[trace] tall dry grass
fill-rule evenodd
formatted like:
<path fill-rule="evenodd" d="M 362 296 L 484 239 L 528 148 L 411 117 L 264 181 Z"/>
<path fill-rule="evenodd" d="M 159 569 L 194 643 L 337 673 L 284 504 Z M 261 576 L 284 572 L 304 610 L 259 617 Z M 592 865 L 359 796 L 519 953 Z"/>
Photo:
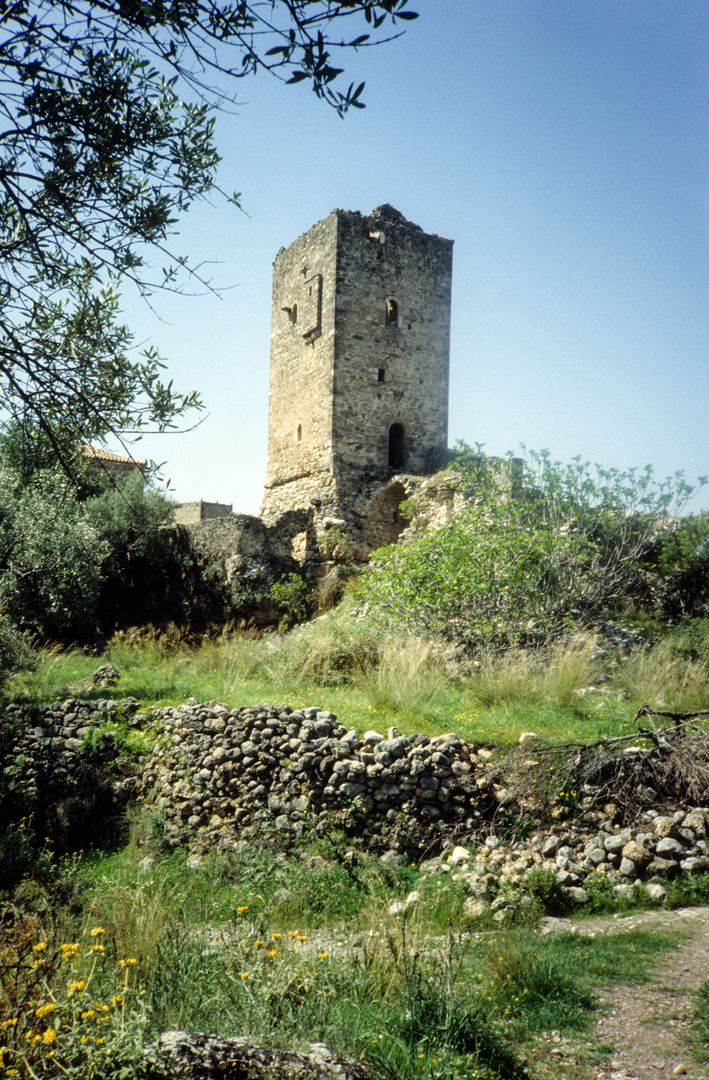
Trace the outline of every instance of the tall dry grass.
<path fill-rule="evenodd" d="M 381 643 L 377 663 L 360 672 L 356 684 L 366 695 L 373 709 L 386 709 L 412 717 L 425 711 L 443 692 L 448 682 L 445 658 L 440 647 L 430 640 L 411 638 L 388 638 Z"/>
<path fill-rule="evenodd" d="M 381 633 L 364 622 L 354 618 L 347 612 L 337 612 L 283 636 L 264 641 L 263 664 L 264 670 L 275 685 L 285 692 L 299 686 L 316 683 L 325 686 L 347 685 L 357 681 L 360 676 L 377 665 L 381 641 Z"/>
<path fill-rule="evenodd" d="M 667 638 L 650 649 L 638 650 L 630 656 L 616 676 L 615 681 L 627 689 L 632 697 L 647 702 L 651 707 L 676 711 L 689 711 L 709 708 L 709 653 L 691 657 L 678 652 L 672 638 Z"/>
<path fill-rule="evenodd" d="M 154 881 L 148 874 L 146 882 L 108 882 L 106 888 L 94 898 L 87 913 L 90 921 L 101 924 L 115 944 L 117 955 L 135 957 L 142 971 L 147 970 L 156 965 L 162 944 L 174 924 L 171 913 L 179 896 L 179 885 L 170 882 L 164 877 Z"/>
<path fill-rule="evenodd" d="M 559 642 L 543 653 L 520 649 L 484 657 L 477 668 L 466 680 L 466 685 L 473 699 L 484 708 L 507 704 L 538 703 L 567 707 L 575 701 L 575 691 L 596 681 L 602 672 L 596 635 L 576 635 L 572 638 Z"/>

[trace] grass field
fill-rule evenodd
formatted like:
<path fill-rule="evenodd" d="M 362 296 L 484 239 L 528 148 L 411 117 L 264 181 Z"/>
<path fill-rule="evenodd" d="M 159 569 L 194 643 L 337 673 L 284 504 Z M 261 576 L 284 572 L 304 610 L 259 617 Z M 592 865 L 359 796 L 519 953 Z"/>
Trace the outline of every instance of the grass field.
<path fill-rule="evenodd" d="M 411 639 L 376 640 L 367 630 L 339 620 L 330 625 L 257 640 L 224 638 L 191 648 L 179 645 L 168 647 L 155 639 L 112 642 L 103 657 L 72 650 L 44 652 L 35 671 L 14 676 L 8 688 L 11 698 L 39 703 L 74 696 L 135 696 L 145 709 L 178 704 L 191 696 L 200 701 L 218 700 L 232 706 L 262 703 L 322 706 L 362 733 L 371 727 L 385 732 L 390 725 L 430 735 L 450 731 L 477 743 L 503 745 L 515 742 L 523 731 L 535 731 L 545 741 L 593 741 L 600 737 L 630 733 L 639 703 L 678 709 L 706 707 L 709 702 L 709 677 L 705 663 L 671 656 L 662 643 L 621 663 L 601 656 L 593 637 L 562 645 L 542 660 L 516 651 L 468 668 L 427 643 Z M 114 690 L 76 689 L 76 683 L 89 687 L 93 671 L 106 660 L 114 664 L 122 676 Z M 597 692 L 580 696 L 574 692 L 595 685 Z"/>
<path fill-rule="evenodd" d="M 11 849 L 27 863 L 13 892 L 0 894 L 15 914 L 0 927 L 0 953 L 9 960 L 0 974 L 0 1075 L 142 1080 L 141 1048 L 163 1030 L 178 1028 L 249 1036 L 297 1048 L 314 1039 L 368 1063 L 378 1080 L 523 1080 L 525 1055 L 542 1060 L 549 1031 L 580 1040 L 591 1034 L 599 987 L 611 981 L 639 983 L 676 939 L 666 934 L 636 931 L 621 938 L 537 937 L 532 926 L 544 910 L 551 883 L 530 877 L 518 924 L 504 931 L 464 915 L 464 886 L 441 875 L 426 878 L 404 861 L 386 864 L 364 852 L 352 864 L 343 859 L 345 837 L 314 837 L 300 853 L 260 845 L 188 862 L 186 850 L 167 850 L 158 811 L 136 804 L 131 815 L 129 839 L 114 851 L 76 853 L 60 858 L 30 848 L 20 826 L 2 836 L 5 866 Z M 14 700 L 41 703 L 70 697 L 136 697 L 145 710 L 194 698 L 237 706 L 267 702 L 328 708 L 349 726 L 435 734 L 450 730 L 479 744 L 506 746 L 531 729 L 547 742 L 593 741 L 602 736 L 631 732 L 638 704 L 681 709 L 709 706 L 706 656 L 680 653 L 665 641 L 622 662 L 589 637 L 570 639 L 543 657 L 513 651 L 477 664 L 465 663 L 426 641 L 378 637 L 353 619 L 340 616 L 293 633 L 255 640 L 226 637 L 194 648 L 153 638 L 114 640 L 103 657 L 74 650 L 44 652 L 35 671 L 16 675 L 5 692 Z M 707 875 L 679 879 L 667 903 L 704 903 L 709 887 Z M 108 660 L 120 671 L 120 683 L 110 691 L 90 688 L 93 670 Z M 416 889 L 422 895 L 403 915 L 392 915 L 389 904 Z M 597 912 L 619 902 L 600 892 L 592 898 Z"/>
<path fill-rule="evenodd" d="M 210 1031 L 299 1048 L 315 1040 L 367 1063 L 379 1080 L 523 1080 L 523 1057 L 545 1052 L 534 1040 L 554 1029 L 565 1037 L 589 1037 L 594 1019 L 598 988 L 611 982 L 642 983 L 678 937 L 662 932 L 634 931 L 621 937 L 536 936 L 531 923 L 506 931 L 470 932 L 450 896 L 443 906 L 424 900 L 402 915 L 391 915 L 388 904 L 419 882 L 417 868 L 363 858 L 354 875 L 321 854 L 291 859 L 269 846 L 190 864 L 184 851 L 163 852 L 144 814 L 134 816 L 130 843 L 118 851 L 60 860 L 43 884 L 26 882 L 14 899 L 29 915 L 0 929 L 0 946 L 9 960 L 0 999 L 0 1019 L 7 1036 L 6 1065 L 32 1067 L 36 1076 L 57 1076 L 45 1054 L 49 1045 L 72 1080 L 96 1076 L 141 1080 L 140 1048 L 164 1030 Z"/>

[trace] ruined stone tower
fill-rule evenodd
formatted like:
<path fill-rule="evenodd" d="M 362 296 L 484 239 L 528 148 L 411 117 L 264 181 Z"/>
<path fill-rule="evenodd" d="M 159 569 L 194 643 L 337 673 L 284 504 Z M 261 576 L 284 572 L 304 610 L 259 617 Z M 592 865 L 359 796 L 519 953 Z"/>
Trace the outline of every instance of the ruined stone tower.
<path fill-rule="evenodd" d="M 403 478 L 409 474 L 423 475 L 436 470 L 445 459 L 447 442 L 449 343 L 453 242 L 425 232 L 386 203 L 367 216 L 337 209 L 276 255 L 273 278 L 268 454 L 268 466 L 262 516 L 269 524 L 288 511 L 308 512 L 317 531 L 331 523 L 344 524 L 371 548 L 396 537 L 396 506 L 409 493 Z"/>

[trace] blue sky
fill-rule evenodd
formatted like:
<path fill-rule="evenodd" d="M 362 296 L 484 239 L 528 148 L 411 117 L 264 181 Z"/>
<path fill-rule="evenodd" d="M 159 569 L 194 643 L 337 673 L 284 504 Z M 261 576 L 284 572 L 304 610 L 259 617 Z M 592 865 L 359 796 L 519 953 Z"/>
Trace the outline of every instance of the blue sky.
<path fill-rule="evenodd" d="M 567 461 L 576 454 L 605 466 L 653 465 L 659 478 L 682 469 L 690 483 L 709 470 L 709 280 L 709 5 L 703 0 L 409 0 L 420 16 L 399 40 L 346 57 L 347 81 L 366 79 L 366 108 L 341 120 L 304 86 L 286 87 L 262 74 L 239 84 L 240 107 L 217 120 L 223 189 L 241 192 L 243 213 L 218 201 L 196 207 L 181 223 L 174 248 L 208 264 L 221 296 L 154 297 L 155 313 L 126 293 L 123 307 L 137 340 L 159 346 L 177 387 L 200 389 L 209 415 L 192 433 L 144 438 L 133 452 L 164 462 L 176 499 L 233 502 L 235 511 L 258 513 L 266 469 L 271 270 L 275 253 L 336 207 L 365 212 L 387 201 L 424 229 L 454 240 L 450 433 L 497 455 L 525 444 Z M 707 488 L 690 504 L 694 511 L 709 506 Z"/>

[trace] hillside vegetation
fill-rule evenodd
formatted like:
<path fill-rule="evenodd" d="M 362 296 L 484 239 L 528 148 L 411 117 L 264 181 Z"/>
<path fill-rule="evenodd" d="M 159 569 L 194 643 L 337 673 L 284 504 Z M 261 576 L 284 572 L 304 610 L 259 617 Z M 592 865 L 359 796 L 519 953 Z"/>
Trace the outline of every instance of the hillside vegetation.
<path fill-rule="evenodd" d="M 170 745 L 177 731 L 149 717 L 186 701 L 331 710 L 345 728 L 437 736 L 452 731 L 476 749 L 481 778 L 487 766 L 513 780 L 519 736 L 533 731 L 541 755 L 564 743 L 590 747 L 621 736 L 642 752 L 650 744 L 638 729 L 638 712 L 700 713 L 709 708 L 709 526 L 705 517 L 679 517 L 685 485 L 654 485 L 650 475 L 595 477 L 580 462 L 565 471 L 542 457 L 496 465 L 467 450 L 458 462 L 460 501 L 457 512 L 435 530 L 425 527 L 420 506 L 405 507 L 413 519 L 407 544 L 379 552 L 369 568 L 354 574 L 345 602 L 319 615 L 308 575 L 274 593 L 292 630 L 248 639 L 227 633 L 197 642 L 185 633 L 172 538 L 161 528 L 163 506 L 141 490 L 99 495 L 86 514 L 59 480 L 38 479 L 35 522 L 18 486 L 5 477 L 5 561 L 0 586 L 8 638 L 3 735 L 12 740 L 37 706 L 81 698 L 96 702 L 106 718 L 76 741 L 99 790 Z M 606 1051 L 592 1045 L 592 1022 L 602 984 L 641 981 L 674 938 L 637 931 L 618 941 L 569 935 L 539 938 L 535 928 L 543 915 L 573 915 L 573 899 L 547 864 L 490 880 L 487 905 L 471 904 L 469 877 L 455 872 L 452 838 L 442 828 L 428 853 L 412 863 L 393 850 L 380 855 L 352 835 L 349 813 L 335 813 L 294 840 L 241 840 L 222 853 L 182 845 L 166 829 L 159 798 L 133 799 L 122 822 L 90 850 L 79 850 L 67 823 L 100 812 L 81 795 L 65 806 L 65 829 L 47 837 L 38 818 L 11 816 L 0 835 L 3 910 L 0 919 L 0 1076 L 139 1079 L 154 1074 L 142 1051 L 168 1029 L 238 1036 L 300 1052 L 321 1041 L 383 1080 L 488 1080 L 550 1075 L 589 1076 Z M 583 801 L 558 772 L 534 812 L 494 817 L 489 847 L 476 835 L 456 860 L 485 861 L 501 839 L 511 853 L 538 831 L 562 826 L 579 837 L 588 829 Z M 176 616 L 173 628 L 121 630 L 92 651 L 64 644 L 37 649 L 37 638 L 71 627 L 79 641 L 101 612 L 119 612 L 132 597 L 138 606 L 154 560 Z M 614 892 L 612 872 L 587 889 L 593 912 L 648 905 L 652 897 L 639 883 Z M 698 871 L 669 878 L 659 893 L 665 906 L 707 902 L 709 876 L 697 858 Z M 0 778 L 5 805 L 20 804 L 19 761 Z M 93 684 L 93 672 L 110 663 L 117 673 L 111 686 Z M 549 1063 L 551 1032 L 566 1046 L 564 1064 Z M 60 502 L 71 525 L 63 550 L 56 538 Z"/>

